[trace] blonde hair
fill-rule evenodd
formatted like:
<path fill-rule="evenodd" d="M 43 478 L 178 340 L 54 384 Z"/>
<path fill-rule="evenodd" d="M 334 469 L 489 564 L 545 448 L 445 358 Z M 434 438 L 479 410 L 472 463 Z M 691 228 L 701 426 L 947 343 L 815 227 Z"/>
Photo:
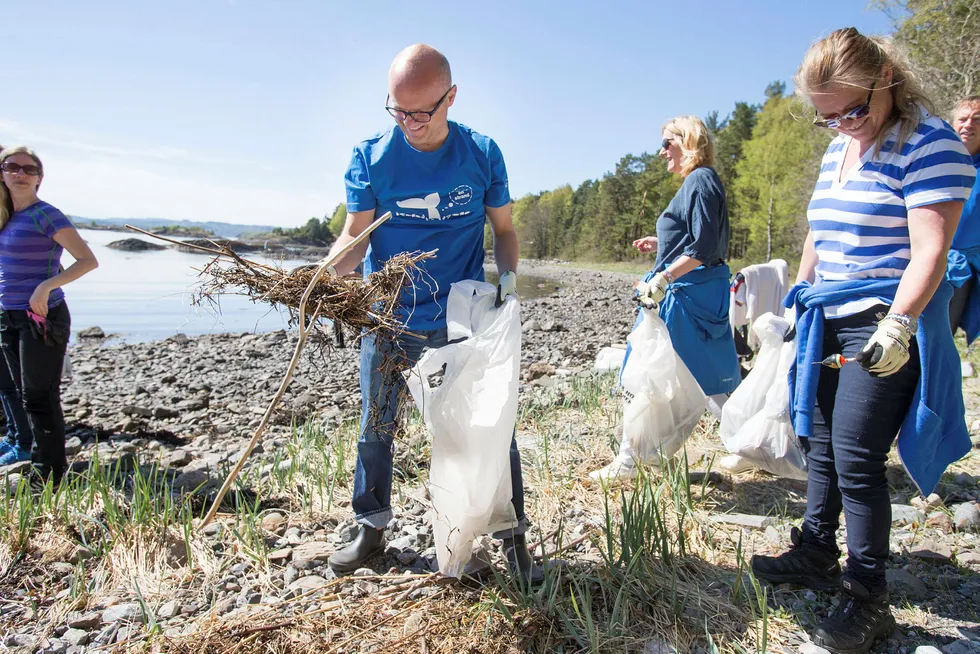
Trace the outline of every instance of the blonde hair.
<path fill-rule="evenodd" d="M 0 229 L 4 228 L 12 215 L 13 211 L 12 199 L 9 190 L 6 185 L 2 180 L 2 175 L 0 175 Z M 41 172 L 39 178 L 43 178 L 43 165 L 37 154 L 32 150 L 24 146 L 16 146 L 4 149 L 0 146 L 0 164 L 10 157 L 19 154 L 24 154 L 33 159 Z"/>
<path fill-rule="evenodd" d="M 681 174 L 686 177 L 697 168 L 705 166 L 714 166 L 714 146 L 712 137 L 708 129 L 701 119 L 696 116 L 680 116 L 672 119 L 664 125 L 663 130 L 680 137 L 679 145 L 682 152 L 681 169 Z"/>
<path fill-rule="evenodd" d="M 879 153 L 886 137 L 893 126 L 899 124 L 898 137 L 893 151 L 899 151 L 915 131 L 921 119 L 922 108 L 935 115 L 935 106 L 925 94 L 918 76 L 902 50 L 889 39 L 875 36 L 871 37 L 860 34 L 857 29 L 851 27 L 838 30 L 811 46 L 794 78 L 797 95 L 809 104 L 810 96 L 826 92 L 827 87 L 834 85 L 854 87 L 870 91 L 873 84 L 875 89 L 890 89 L 894 108 L 876 138 L 875 153 Z M 891 71 L 891 82 L 885 86 L 881 82 L 887 68 Z"/>

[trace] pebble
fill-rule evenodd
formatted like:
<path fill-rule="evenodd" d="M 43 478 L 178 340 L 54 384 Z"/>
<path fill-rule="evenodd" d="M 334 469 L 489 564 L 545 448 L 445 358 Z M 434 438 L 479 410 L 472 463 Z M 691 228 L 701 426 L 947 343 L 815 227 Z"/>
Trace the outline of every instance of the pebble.
<path fill-rule="evenodd" d="M 900 504 L 891 504 L 892 525 L 916 524 L 920 524 L 924 523 L 926 517 L 924 512 L 912 506 Z"/>
<path fill-rule="evenodd" d="M 890 592 L 893 596 L 904 597 L 913 601 L 920 601 L 925 599 L 929 596 L 929 592 L 928 588 L 920 578 L 903 569 L 898 569 L 888 568 L 886 571 L 886 578 Z"/>
<path fill-rule="evenodd" d="M 958 504 L 954 508 L 953 522 L 957 531 L 971 531 L 975 532 L 980 531 L 980 510 L 974 502 Z"/>
<path fill-rule="evenodd" d="M 103 623 L 130 622 L 143 622 L 145 617 L 139 604 L 135 603 L 124 603 L 109 607 L 103 612 L 101 619 Z"/>
<path fill-rule="evenodd" d="M 70 645 L 79 646 L 86 645 L 90 639 L 90 635 L 88 631 L 74 628 L 70 628 L 62 635 L 62 639 Z"/>
<path fill-rule="evenodd" d="M 264 516 L 261 523 L 263 529 L 270 532 L 277 533 L 282 533 L 286 526 L 287 522 L 286 517 L 279 513 L 273 512 Z"/>

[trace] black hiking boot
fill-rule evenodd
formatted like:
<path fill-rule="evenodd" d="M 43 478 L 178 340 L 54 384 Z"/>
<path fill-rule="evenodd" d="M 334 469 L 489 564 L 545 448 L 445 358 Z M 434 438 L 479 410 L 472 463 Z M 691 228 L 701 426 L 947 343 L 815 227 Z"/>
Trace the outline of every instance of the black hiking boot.
<path fill-rule="evenodd" d="M 814 590 L 833 592 L 839 588 L 841 571 L 837 555 L 802 541 L 802 532 L 794 526 L 791 531 L 792 546 L 788 551 L 775 557 L 758 555 L 752 556 L 751 567 L 755 576 L 772 584 L 781 584 L 786 583 L 805 586 Z"/>
<path fill-rule="evenodd" d="M 357 537 L 346 547 L 330 556 L 328 560 L 329 567 L 337 574 L 346 574 L 354 571 L 361 567 L 363 563 L 372 557 L 384 551 L 385 541 L 383 530 L 377 529 L 367 526 L 361 526 Z"/>
<path fill-rule="evenodd" d="M 533 559 L 527 547 L 525 535 L 521 534 L 503 540 L 503 548 L 512 577 L 523 587 L 528 587 L 540 584 L 544 581 L 545 575 L 543 569 L 534 563 Z"/>
<path fill-rule="evenodd" d="M 823 621 L 814 631 L 811 638 L 813 643 L 835 654 L 863 654 L 869 651 L 872 645 L 877 639 L 888 636 L 895 628 L 896 622 L 890 611 L 887 590 L 872 596 L 865 587 L 847 573 L 841 577 L 840 602 L 834 613 Z"/>

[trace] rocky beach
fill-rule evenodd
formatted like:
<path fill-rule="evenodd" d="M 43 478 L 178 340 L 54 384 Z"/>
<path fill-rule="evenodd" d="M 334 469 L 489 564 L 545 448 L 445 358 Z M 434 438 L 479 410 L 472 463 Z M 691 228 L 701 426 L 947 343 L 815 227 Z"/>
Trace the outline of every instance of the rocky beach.
<path fill-rule="evenodd" d="M 428 439 L 416 415 L 396 450 L 395 518 L 387 528 L 387 551 L 348 578 L 335 578 L 325 559 L 356 534 L 348 504 L 360 406 L 356 345 L 306 353 L 269 429 L 215 522 L 200 529 L 199 516 L 252 435 L 284 373 L 297 339 L 294 331 L 174 337 L 147 343 L 123 343 L 93 331 L 72 343 L 73 380 L 63 388 L 70 459 L 80 479 L 96 467 L 99 481 L 63 492 L 79 496 L 33 514 L 35 530 L 19 550 L 7 538 L 0 547 L 0 634 L 8 650 L 54 654 L 90 651 L 232 651 L 261 651 L 294 639 L 295 651 L 421 651 L 578 651 L 589 648 L 570 635 L 549 641 L 541 631 L 561 612 L 493 589 L 507 585 L 494 571 L 503 569 L 497 542 L 482 538 L 471 582 L 438 578 L 426 490 Z M 555 281 L 538 298 L 522 301 L 523 334 L 520 444 L 536 553 L 561 573 L 553 588 L 576 584 L 577 575 L 602 575 L 609 503 L 620 518 L 620 493 L 589 484 L 587 473 L 608 461 L 614 451 L 619 413 L 611 376 L 592 371 L 600 348 L 625 341 L 633 320 L 630 287 L 636 275 L 575 269 L 552 263 L 528 262 L 520 272 Z M 673 592 L 700 599 L 668 621 L 659 606 L 631 624 L 629 634 L 610 637 L 602 651 L 709 652 L 704 626 L 719 643 L 760 643 L 759 619 L 767 620 L 768 652 L 813 651 L 804 634 L 820 619 L 828 598 L 789 586 L 770 589 L 765 619 L 742 598 L 740 557 L 783 550 L 805 507 L 805 485 L 755 472 L 728 477 L 710 469 L 720 449 L 714 420 L 706 416 L 687 448 L 687 469 L 664 473 L 664 479 L 688 479 L 686 511 L 673 527 L 691 545 L 677 557 L 697 556 L 675 580 Z M 934 494 L 920 498 L 896 458 L 889 469 L 893 506 L 892 556 L 888 572 L 899 630 L 878 651 L 896 654 L 980 653 L 980 448 L 948 471 Z M 966 370 L 967 421 L 974 435 L 980 428 L 980 381 Z M 499 608 L 470 621 L 467 610 L 494 598 L 520 619 L 505 619 Z M 0 512 L 4 527 L 14 530 L 16 496 Z M 87 503 L 80 498 L 97 485 L 106 495 Z M 154 498 L 154 511 L 137 510 L 139 497 Z M 113 516 L 116 501 L 125 506 L 127 521 Z M 4 471 L 15 487 L 22 466 Z M 534 649 L 544 642 L 565 643 L 561 649 Z M 670 482 L 675 500 L 684 484 Z"/>

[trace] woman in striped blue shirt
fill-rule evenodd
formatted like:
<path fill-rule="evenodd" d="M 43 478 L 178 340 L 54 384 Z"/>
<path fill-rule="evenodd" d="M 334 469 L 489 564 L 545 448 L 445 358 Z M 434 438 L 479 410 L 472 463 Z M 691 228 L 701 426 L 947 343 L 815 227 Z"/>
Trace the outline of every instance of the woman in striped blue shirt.
<path fill-rule="evenodd" d="M 0 378 L 0 382 L 14 386 L 0 389 L 7 396 L 20 396 L 28 418 L 32 438 L 18 443 L 5 459 L 30 460 L 38 477 L 58 484 L 66 471 L 65 426 L 60 400 L 60 381 L 70 328 L 70 316 L 61 287 L 98 267 L 96 258 L 66 216 L 56 208 L 38 198 L 37 193 L 43 179 L 43 166 L 36 153 L 24 147 L 12 147 L 0 152 L 0 181 L 10 201 L 0 212 L 0 350 L 10 375 Z M 66 269 L 61 271 L 60 258 L 65 248 L 77 260 Z"/>
<path fill-rule="evenodd" d="M 756 576 L 774 583 L 794 583 L 842 594 L 839 606 L 813 633 L 814 643 L 832 652 L 864 652 L 896 626 L 889 608 L 885 570 L 888 555 L 891 518 L 886 462 L 895 434 L 902 463 L 923 494 L 931 492 L 946 466 L 968 452 L 971 445 L 965 424 L 957 354 L 948 325 L 950 286 L 944 281 L 946 254 L 976 174 L 965 149 L 952 128 L 936 116 L 904 58 L 889 42 L 845 28 L 810 47 L 795 78 L 797 93 L 814 108 L 816 124 L 839 132 L 826 151 L 808 211 L 809 233 L 804 246 L 797 284 L 786 300 L 796 308 L 799 354 L 790 376 L 791 410 L 797 435 L 802 438 L 808 464 L 807 508 L 801 529 L 792 529 L 793 548 L 777 557 L 756 556 L 751 563 Z M 841 574 L 836 534 L 843 509 L 847 526 L 847 569 Z M 818 364 L 826 357 L 841 354 L 848 362 L 833 370 Z"/>

